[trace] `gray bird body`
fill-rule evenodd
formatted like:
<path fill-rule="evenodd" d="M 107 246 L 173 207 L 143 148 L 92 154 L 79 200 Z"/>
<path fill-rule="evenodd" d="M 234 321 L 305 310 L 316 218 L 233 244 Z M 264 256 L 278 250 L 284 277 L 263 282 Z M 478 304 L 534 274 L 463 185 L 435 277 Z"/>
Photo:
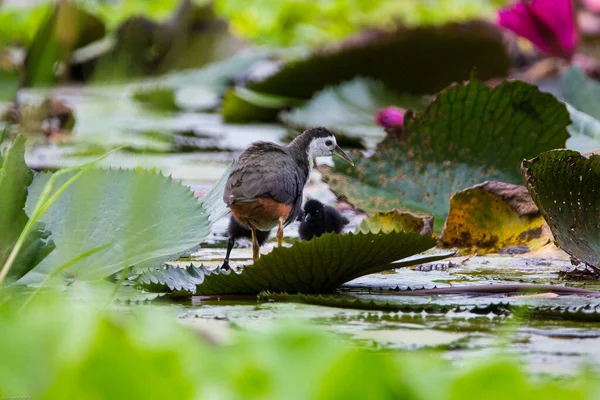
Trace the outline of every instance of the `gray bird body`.
<path fill-rule="evenodd" d="M 302 213 L 303 190 L 308 179 L 311 167 L 316 157 L 336 155 L 352 165 L 352 161 L 338 145 L 332 133 L 325 128 L 317 127 L 308 130 L 299 135 L 287 146 L 281 146 L 274 143 L 261 141 L 251 144 L 239 157 L 226 182 L 223 199 L 231 211 L 233 217 L 242 227 L 250 230 L 253 244 L 253 260 L 257 260 L 260 254 L 259 250 L 260 246 L 257 231 L 268 231 L 277 226 L 277 243 L 280 248 L 283 243 L 283 227 L 291 222 Z M 227 269 L 230 249 L 235 241 L 235 235 L 231 235 L 227 254 L 222 268 Z"/>
<path fill-rule="evenodd" d="M 286 147 L 269 142 L 254 142 L 240 156 L 226 184 L 224 194 L 224 200 L 229 207 L 236 203 L 253 202 L 261 198 L 269 198 L 283 204 L 291 206 L 291 211 L 285 222 L 285 226 L 293 221 L 301 212 L 303 190 L 309 176 L 310 166 L 306 150 L 291 145 Z M 264 225 L 255 227 L 261 230 L 273 229 L 277 224 L 277 220 L 274 221 L 265 221 Z"/>

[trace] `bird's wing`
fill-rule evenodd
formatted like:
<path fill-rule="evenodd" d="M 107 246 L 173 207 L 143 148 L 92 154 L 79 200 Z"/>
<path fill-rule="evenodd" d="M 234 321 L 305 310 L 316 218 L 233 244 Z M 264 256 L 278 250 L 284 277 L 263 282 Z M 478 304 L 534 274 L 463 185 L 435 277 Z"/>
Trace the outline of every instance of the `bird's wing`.
<path fill-rule="evenodd" d="M 224 201 L 230 205 L 236 202 L 252 201 L 262 197 L 268 197 L 285 204 L 295 205 L 302 196 L 303 188 L 308 176 L 285 149 L 272 143 L 260 142 L 252 145 L 240 156 L 227 182 L 224 194 Z"/>

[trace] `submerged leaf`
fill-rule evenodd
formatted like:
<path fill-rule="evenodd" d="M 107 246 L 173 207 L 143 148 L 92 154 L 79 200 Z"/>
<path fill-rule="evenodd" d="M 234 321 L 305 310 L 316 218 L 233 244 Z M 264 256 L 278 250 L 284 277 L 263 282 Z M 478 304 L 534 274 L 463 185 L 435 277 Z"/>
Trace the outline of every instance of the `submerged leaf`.
<path fill-rule="evenodd" d="M 558 245 L 575 259 L 585 263 L 595 268 L 600 268 L 600 155 L 594 154 L 583 155 L 575 151 L 569 150 L 552 150 L 544 153 L 529 161 L 523 161 L 522 172 L 525 179 L 530 193 L 549 226 Z"/>
<path fill-rule="evenodd" d="M 446 258 L 454 254 L 426 255 L 411 258 L 405 262 L 401 259 L 420 253 L 434 246 L 436 240 L 429 236 L 422 236 L 417 233 L 399 232 L 390 233 L 326 234 L 308 241 L 298 242 L 290 248 L 277 248 L 262 257 L 252 265 L 247 266 L 239 273 L 217 269 L 210 271 L 202 267 L 191 269 L 189 277 L 181 278 L 183 270 L 172 272 L 161 270 L 143 275 L 144 288 L 157 290 L 157 286 L 151 284 L 161 284 L 164 291 L 169 285 L 176 289 L 180 287 L 187 290 L 189 283 L 200 280 L 195 293 L 201 295 L 257 294 L 263 291 L 297 293 L 328 293 L 345 283 L 361 276 L 382 271 L 388 269 L 404 267 Z M 401 262 L 392 264 L 396 259 Z"/>
<path fill-rule="evenodd" d="M 440 90 L 452 82 L 467 79 L 475 67 L 482 79 L 506 76 L 510 64 L 498 30 L 492 25 L 478 21 L 462 24 L 451 24 L 439 27 L 423 27 L 412 29 L 402 29 L 389 33 L 370 31 L 306 58 L 290 62 L 275 73 L 262 80 L 249 82 L 246 86 L 251 90 L 267 95 L 275 95 L 300 99 L 309 99 L 314 93 L 331 85 L 336 85 L 360 76 L 376 79 L 384 83 L 386 87 L 399 93 L 408 93 L 414 95 L 430 94 Z M 252 114 L 245 106 L 259 108 L 254 104 L 234 96 L 229 96 L 225 98 L 224 117 L 227 121 L 260 120 L 276 116 L 272 113 Z M 235 109 L 228 104 L 229 100 L 238 102 Z"/>
<path fill-rule="evenodd" d="M 92 169 L 65 190 L 40 218 L 52 232 L 52 237 L 57 246 L 55 251 L 22 279 L 22 283 L 38 282 L 54 269 L 84 252 L 97 247 L 112 244 L 109 250 L 102 250 L 70 266 L 67 271 L 81 280 L 91 280 L 104 278 L 129 266 L 155 267 L 166 259 L 195 248 L 209 234 L 211 223 L 204 207 L 194 196 L 189 188 L 160 174 L 144 171 Z M 31 212 L 50 176 L 48 172 L 36 176 L 30 190 L 30 194 L 27 200 L 27 211 Z M 74 175 L 67 174 L 58 179 L 54 190 Z"/>
<path fill-rule="evenodd" d="M 381 232 L 388 233 L 392 231 L 400 231 L 417 232 L 423 234 L 431 234 L 433 231 L 433 217 L 426 215 L 419 215 L 394 209 L 388 212 L 381 212 L 377 213 L 372 217 L 362 221 L 356 232 L 361 232 L 365 233 L 372 232 L 372 233 Z"/>
<path fill-rule="evenodd" d="M 546 150 L 563 147 L 568 136 L 566 129 L 570 122 L 566 107 L 550 94 L 540 92 L 535 86 L 519 81 L 504 82 L 495 88 L 489 87 L 476 79 L 465 84 L 452 86 L 441 92 L 422 114 L 406 117 L 404 139 L 388 135 L 371 157 L 366 158 L 358 154 L 354 155 L 355 167 L 348 168 L 337 163 L 334 168 L 324 168 L 324 179 L 339 197 L 369 214 L 397 209 L 434 215 L 436 233 L 441 230 L 449 209 L 450 197 L 456 192 L 487 180 L 493 180 L 518 184 L 522 182 L 518 167 L 523 158 L 532 157 Z"/>
<path fill-rule="evenodd" d="M 441 239 L 441 243 L 446 246 L 463 248 L 465 252 L 476 252 L 481 253 L 496 252 L 504 248 L 515 246 L 525 246 L 532 250 L 548 243 L 550 238 L 546 231 L 544 220 L 524 186 L 488 181 L 470 188 L 462 190 L 454 194 L 450 201 L 450 208 Z"/>

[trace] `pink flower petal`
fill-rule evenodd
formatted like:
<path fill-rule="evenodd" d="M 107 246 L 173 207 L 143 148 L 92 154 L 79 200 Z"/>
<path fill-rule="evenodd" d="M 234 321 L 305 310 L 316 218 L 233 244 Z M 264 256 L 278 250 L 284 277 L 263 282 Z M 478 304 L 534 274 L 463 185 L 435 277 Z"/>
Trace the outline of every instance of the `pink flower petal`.
<path fill-rule="evenodd" d="M 547 54 L 550 54 L 550 47 L 546 41 L 546 39 L 539 30 L 535 18 L 528 5 L 521 3 L 517 3 L 509 7 L 498 12 L 497 24 L 512 31 L 519 36 L 526 38 L 542 51 Z"/>
<path fill-rule="evenodd" d="M 561 54 L 552 54 L 556 56 L 561 56 L 570 60 L 576 49 L 578 40 L 577 35 L 575 16 L 572 0 L 532 0 L 529 6 L 531 10 L 554 34 Z"/>
<path fill-rule="evenodd" d="M 390 106 L 376 111 L 376 120 L 379 125 L 388 128 L 393 128 L 402 127 L 404 118 L 405 110 L 394 106 Z"/>
<path fill-rule="evenodd" d="M 532 0 L 527 2 L 521 1 L 498 12 L 497 24 L 512 31 L 516 34 L 529 40 L 542 52 L 549 55 L 571 59 L 576 49 L 578 42 L 573 4 L 571 0 Z"/>

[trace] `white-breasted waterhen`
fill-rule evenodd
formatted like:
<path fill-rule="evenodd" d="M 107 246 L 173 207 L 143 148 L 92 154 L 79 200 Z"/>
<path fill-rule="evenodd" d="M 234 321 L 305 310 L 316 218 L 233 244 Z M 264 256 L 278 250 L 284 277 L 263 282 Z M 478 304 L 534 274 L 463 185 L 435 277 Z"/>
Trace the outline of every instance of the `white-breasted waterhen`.
<path fill-rule="evenodd" d="M 299 235 L 301 239 L 306 241 L 310 240 L 314 237 L 319 237 L 325 233 L 341 233 L 345 225 L 349 224 L 349 220 L 342 215 L 338 210 L 330 206 L 326 206 L 319 201 L 313 199 L 306 202 L 304 206 L 304 213 L 299 219 L 302 221 L 299 227 Z"/>
<path fill-rule="evenodd" d="M 242 227 L 250 229 L 253 243 L 253 260 L 259 259 L 259 246 L 256 231 L 268 231 L 278 225 L 277 242 L 281 247 L 283 239 L 283 228 L 301 214 L 303 191 L 316 157 L 336 155 L 352 165 L 352 161 L 339 147 L 333 134 L 325 128 L 320 127 L 307 130 L 297 137 L 287 146 L 262 141 L 253 143 L 240 155 L 233 170 L 230 174 L 225 187 L 223 199 L 230 209 L 234 217 Z"/>

